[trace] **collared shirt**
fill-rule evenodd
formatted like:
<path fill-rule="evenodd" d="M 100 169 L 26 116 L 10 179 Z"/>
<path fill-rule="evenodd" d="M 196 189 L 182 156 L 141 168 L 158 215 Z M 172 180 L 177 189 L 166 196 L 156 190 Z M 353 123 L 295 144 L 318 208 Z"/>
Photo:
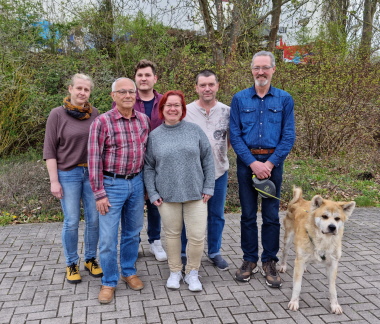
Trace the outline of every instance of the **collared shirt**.
<path fill-rule="evenodd" d="M 267 94 L 262 98 L 258 96 L 254 87 L 243 90 L 234 95 L 231 105 L 230 132 L 230 141 L 238 157 L 248 166 L 256 160 L 250 151 L 253 148 L 275 148 L 274 153 L 267 159 L 276 166 L 283 162 L 293 146 L 295 139 L 294 108 L 294 102 L 290 94 L 282 90 L 271 86 Z"/>
<path fill-rule="evenodd" d="M 162 94 L 160 94 L 155 90 L 153 90 L 154 95 L 154 99 L 153 108 L 151 112 L 150 121 L 151 119 L 151 130 L 153 130 L 162 124 L 163 121 L 158 117 L 158 106 L 159 102 L 162 97 Z M 136 101 L 133 108 L 137 111 L 141 112 L 145 114 L 145 109 L 144 102 L 139 96 L 139 94 L 137 90 L 136 97 Z"/>
<path fill-rule="evenodd" d="M 145 114 L 135 111 L 129 119 L 123 117 L 116 107 L 96 118 L 90 128 L 88 147 L 88 160 L 90 183 L 96 199 L 97 200 L 107 197 L 103 184 L 103 171 L 106 171 L 122 175 L 126 175 L 140 172 L 143 168 L 144 162 L 144 158 L 150 126 L 149 118 Z"/>
<path fill-rule="evenodd" d="M 218 101 L 216 102 L 215 106 L 211 108 L 208 115 L 205 109 L 196 104 L 196 100 L 186 106 L 187 110 L 185 120 L 199 125 L 208 137 L 213 153 L 215 168 L 215 179 L 217 179 L 225 173 L 229 168 L 229 163 L 227 155 L 228 147 L 229 120 L 230 112 L 230 107 Z"/>

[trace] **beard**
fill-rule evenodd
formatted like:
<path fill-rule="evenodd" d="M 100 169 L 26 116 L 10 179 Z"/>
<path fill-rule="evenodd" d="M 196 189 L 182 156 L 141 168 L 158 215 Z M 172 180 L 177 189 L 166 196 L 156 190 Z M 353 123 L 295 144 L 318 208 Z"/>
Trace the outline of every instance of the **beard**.
<path fill-rule="evenodd" d="M 268 79 L 262 80 L 255 79 L 255 85 L 258 86 L 262 87 L 267 85 L 269 81 Z"/>

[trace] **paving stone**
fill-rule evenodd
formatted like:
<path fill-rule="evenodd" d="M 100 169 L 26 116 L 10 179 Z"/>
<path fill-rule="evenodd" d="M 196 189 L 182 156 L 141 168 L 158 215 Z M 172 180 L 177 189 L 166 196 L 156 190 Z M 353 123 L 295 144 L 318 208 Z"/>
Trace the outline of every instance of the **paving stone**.
<path fill-rule="evenodd" d="M 345 229 L 343 244 L 343 255 L 339 266 L 337 283 L 338 299 L 344 310 L 344 315 L 330 314 L 328 285 L 324 265 L 312 263 L 305 274 L 300 299 L 300 310 L 296 312 L 289 311 L 287 305 L 292 293 L 292 281 L 295 252 L 291 249 L 287 273 L 281 275 L 284 286 L 280 289 L 273 289 L 267 286 L 261 274 L 255 274 L 248 284 L 234 281 L 234 274 L 242 262 L 242 252 L 240 246 L 240 215 L 226 215 L 226 223 L 223 238 L 222 255 L 230 263 L 229 271 L 219 271 L 209 261 L 205 252 L 202 258 L 200 273 L 204 289 L 200 292 L 191 292 L 183 281 L 179 290 L 169 290 L 165 286 L 169 271 L 167 262 L 158 262 L 150 252 L 145 228 L 141 233 L 142 241 L 137 262 L 138 274 L 145 284 L 143 291 L 133 291 L 120 281 L 115 292 L 115 298 L 110 304 L 100 305 L 97 298 L 101 284 L 99 279 L 91 277 L 83 268 L 83 260 L 79 262 L 83 282 L 73 285 L 65 280 L 65 262 L 61 244 L 62 223 L 32 224 L 0 227 L 0 323 L 22 324 L 86 324 L 160 323 L 169 324 L 236 323 L 303 324 L 352 323 L 356 324 L 380 322 L 380 279 L 380 254 L 378 250 L 380 234 L 379 208 L 357 208 Z M 80 221 L 79 249 L 80 257 L 83 258 L 83 239 L 84 223 Z M 283 238 L 283 229 L 281 229 L 281 243 Z"/>

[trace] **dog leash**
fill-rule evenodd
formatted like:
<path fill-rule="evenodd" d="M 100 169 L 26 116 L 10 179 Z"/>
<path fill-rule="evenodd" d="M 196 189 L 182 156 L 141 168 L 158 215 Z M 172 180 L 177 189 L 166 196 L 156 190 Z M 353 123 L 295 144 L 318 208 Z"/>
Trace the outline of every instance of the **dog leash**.
<path fill-rule="evenodd" d="M 287 202 L 269 193 L 268 192 L 258 188 L 257 186 L 253 185 L 254 189 L 263 195 L 268 197 L 276 199 L 284 203 L 288 203 Z M 254 173 L 252 176 L 253 184 L 255 184 L 254 178 L 255 180 L 256 176 Z M 268 179 L 270 178 L 266 179 L 266 181 L 271 181 Z"/>

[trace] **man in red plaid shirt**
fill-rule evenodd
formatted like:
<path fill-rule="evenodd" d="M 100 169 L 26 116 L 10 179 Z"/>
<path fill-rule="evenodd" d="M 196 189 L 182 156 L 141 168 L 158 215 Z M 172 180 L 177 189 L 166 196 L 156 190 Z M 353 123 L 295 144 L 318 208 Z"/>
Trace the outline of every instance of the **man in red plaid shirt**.
<path fill-rule="evenodd" d="M 96 203 L 99 214 L 99 254 L 101 265 L 103 270 L 102 285 L 98 298 L 100 303 L 108 303 L 112 301 L 119 277 L 117 258 L 118 229 L 121 222 L 120 255 L 121 278 L 132 290 L 140 290 L 145 286 L 137 276 L 135 265 L 138 256 L 139 240 L 139 234 L 143 226 L 144 198 L 144 188 L 142 171 L 144 163 L 144 155 L 150 127 L 149 117 L 133 109 L 136 99 L 136 84 L 129 78 L 119 78 L 112 85 L 111 95 L 116 105 L 113 109 L 99 116 L 91 125 L 88 146 L 88 159 L 90 182 L 96 199 Z"/>

